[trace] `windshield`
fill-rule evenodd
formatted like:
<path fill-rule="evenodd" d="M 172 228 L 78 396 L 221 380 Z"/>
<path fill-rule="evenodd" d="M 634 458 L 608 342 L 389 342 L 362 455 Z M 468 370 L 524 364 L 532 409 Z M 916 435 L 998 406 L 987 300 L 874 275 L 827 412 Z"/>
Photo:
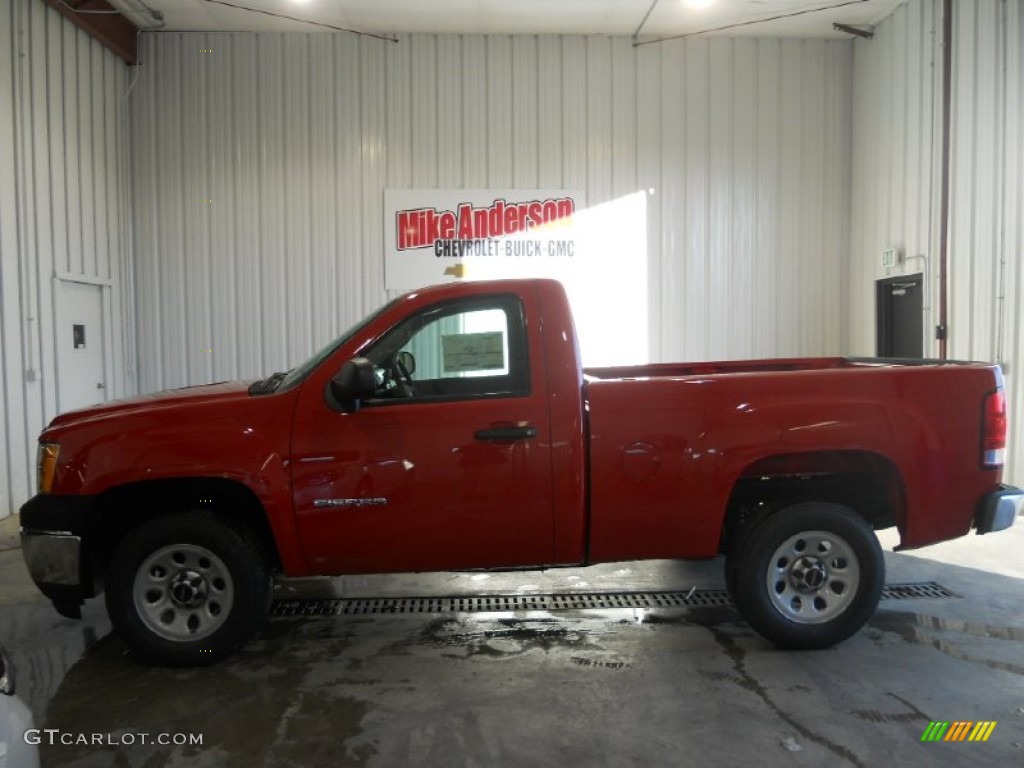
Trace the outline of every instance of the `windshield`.
<path fill-rule="evenodd" d="M 392 306 L 398 300 L 393 300 L 382 307 L 350 328 L 337 339 L 333 340 L 304 362 L 285 373 L 277 373 L 250 388 L 250 393 L 255 394 L 267 393 L 286 390 L 298 384 L 327 359 L 341 346 L 358 333 L 361 329 L 374 320 Z"/>

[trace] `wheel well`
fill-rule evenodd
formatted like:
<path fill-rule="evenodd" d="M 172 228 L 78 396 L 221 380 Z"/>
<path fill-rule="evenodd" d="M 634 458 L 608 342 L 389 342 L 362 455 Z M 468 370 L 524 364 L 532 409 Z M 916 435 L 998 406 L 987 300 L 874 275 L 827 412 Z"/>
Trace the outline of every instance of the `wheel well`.
<path fill-rule="evenodd" d="M 805 501 L 825 501 L 844 505 L 855 511 L 876 530 L 902 525 L 905 514 L 905 495 L 899 472 L 889 460 L 875 453 L 858 451 L 833 451 L 778 455 L 759 460 L 746 468 L 735 485 L 728 504 L 722 532 L 721 552 L 726 552 L 737 539 L 741 530 L 786 506 Z"/>
<path fill-rule="evenodd" d="M 280 570 L 280 562 L 275 543 L 263 506 L 254 493 L 245 485 L 228 479 L 195 477 L 147 481 L 119 486 L 99 495 L 92 506 L 86 525 L 88 548 L 87 555 L 97 582 L 101 582 L 116 545 L 129 531 L 158 516 L 185 510 L 208 513 L 242 533 L 251 536 L 266 556 L 268 565 L 273 570 Z"/>

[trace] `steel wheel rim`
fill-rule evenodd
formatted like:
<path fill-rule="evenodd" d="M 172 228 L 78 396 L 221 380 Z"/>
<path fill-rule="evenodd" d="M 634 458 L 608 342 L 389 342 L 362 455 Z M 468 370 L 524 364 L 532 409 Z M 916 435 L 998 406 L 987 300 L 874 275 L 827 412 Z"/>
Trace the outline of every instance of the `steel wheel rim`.
<path fill-rule="evenodd" d="M 859 589 L 861 577 L 859 562 L 852 547 L 843 537 L 829 531 L 805 531 L 790 537 L 777 548 L 769 561 L 765 582 L 771 602 L 777 611 L 789 620 L 802 624 L 821 624 L 836 618 L 848 608 Z"/>
<path fill-rule="evenodd" d="M 223 625 L 230 614 L 234 601 L 234 585 L 229 571 L 223 560 L 206 548 L 190 544 L 177 544 L 164 547 L 151 554 L 137 570 L 133 586 L 133 600 L 137 613 L 148 628 L 161 638 L 176 642 L 201 640 L 211 635 Z"/>

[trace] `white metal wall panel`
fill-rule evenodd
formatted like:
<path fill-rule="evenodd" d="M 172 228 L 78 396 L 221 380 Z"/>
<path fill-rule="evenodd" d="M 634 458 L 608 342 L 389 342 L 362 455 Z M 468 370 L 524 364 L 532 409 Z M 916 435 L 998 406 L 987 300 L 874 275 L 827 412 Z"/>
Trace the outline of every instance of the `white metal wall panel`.
<path fill-rule="evenodd" d="M 57 386 L 54 275 L 109 281 L 110 318 L 114 327 L 108 394 L 114 398 L 134 391 L 132 334 L 123 328 L 131 323 L 131 305 L 125 301 L 131 289 L 125 122 L 127 118 L 123 98 L 130 85 L 131 70 L 112 54 L 38 0 L 6 0 L 0 7 L 0 329 L 0 376 L 4 433 L 0 441 L 0 518 L 17 509 L 34 491 L 35 440 L 40 430 L 57 412 Z"/>
<path fill-rule="evenodd" d="M 637 87 L 637 60 L 630 41 L 624 38 L 612 38 L 611 43 L 611 133 L 610 146 L 612 183 L 611 198 L 617 198 L 644 189 L 643 185 L 638 183 L 638 150 Z M 635 254 L 639 259 L 646 254 Z"/>
<path fill-rule="evenodd" d="M 1024 3 L 1006 3 L 1003 24 L 1006 30 L 1005 105 L 1005 121 L 1002 172 L 1003 211 L 1001 247 L 1003 274 L 1000 310 L 1001 326 L 997 338 L 997 349 L 1010 366 L 1007 382 L 1013 416 L 1011 426 L 1009 456 L 1011 461 L 1008 476 L 1013 482 L 1024 483 L 1024 256 L 1024 164 L 1024 65 Z"/>
<path fill-rule="evenodd" d="M 970 359 L 992 358 L 996 300 L 996 262 L 1000 255 L 994 246 L 999 224 L 999 172 L 995 165 L 995 153 L 1004 127 L 998 123 L 997 92 L 1001 90 L 1002 78 L 997 69 L 1001 59 L 995 26 L 996 1 L 957 4 L 954 82 L 955 93 L 952 134 L 956 143 L 951 166 L 950 273 L 950 306 L 951 348 Z"/>
<path fill-rule="evenodd" d="M 512 39 L 512 71 L 514 75 L 512 81 L 512 133 L 513 139 L 512 152 L 513 164 L 512 171 L 513 177 L 511 186 L 517 188 L 537 188 L 538 158 L 538 102 L 536 95 L 538 84 L 538 40 L 534 37 L 519 36 Z"/>
<path fill-rule="evenodd" d="M 763 319 L 754 323 L 752 338 L 754 349 L 774 349 L 780 312 L 779 285 L 786 280 L 787 275 L 776 267 L 780 257 L 780 241 L 784 228 L 780 215 L 782 199 L 781 193 L 782 161 L 780 149 L 784 141 L 782 122 L 783 109 L 778 95 L 783 87 L 779 53 L 781 43 L 764 41 L 758 44 L 756 72 L 757 97 L 754 103 L 759 118 L 755 121 L 757 166 L 753 184 L 756 196 L 752 214 L 755 218 L 753 236 L 756 247 L 754 261 L 750 312 L 753 317 Z"/>
<path fill-rule="evenodd" d="M 338 179 L 333 170 L 339 161 L 336 155 L 333 126 L 337 106 L 350 110 L 357 100 L 349 99 L 339 106 L 330 98 L 311 100 L 309 118 L 309 157 L 326 159 L 310 178 L 308 190 L 309 199 L 308 218 L 309 232 L 321 233 L 317 238 L 309 237 L 307 247 L 310 252 L 310 292 L 308 306 L 320 308 L 320 312 L 308 314 L 308 331 L 310 343 L 330 335 L 330 314 L 323 309 L 334 305 L 337 268 L 337 218 L 332 208 Z M 334 88 L 333 73 L 335 67 L 332 46 L 334 41 L 328 36 L 318 36 L 310 41 L 309 74 L 311 94 L 331 94 Z M 226 316 L 231 305 L 221 308 Z"/>
<path fill-rule="evenodd" d="M 538 77 L 536 93 L 538 120 L 538 188 L 558 188 L 562 183 L 562 87 L 562 39 L 554 36 L 543 36 L 538 39 Z M 474 188 L 481 188 L 481 183 Z"/>
<path fill-rule="evenodd" d="M 481 71 L 486 73 L 487 90 L 486 121 L 487 171 L 487 183 L 491 186 L 507 188 L 512 186 L 515 145 L 513 141 L 513 87 L 518 73 L 513 70 L 511 37 L 503 35 L 497 35 L 486 38 L 486 58 Z M 420 116 L 414 113 L 409 119 L 418 121 Z M 418 166 L 422 160 L 416 156 L 414 161 Z M 472 65 L 475 70 L 479 65 L 477 61 Z M 480 123 L 471 120 L 471 125 Z"/>
<path fill-rule="evenodd" d="M 646 259 L 651 277 L 651 343 L 655 359 L 700 359 L 840 352 L 841 269 L 847 221 L 852 47 L 848 42 L 704 39 L 635 48 L 627 37 L 402 35 L 398 44 L 352 36 L 167 34 L 143 35 L 143 75 L 133 99 L 139 304 L 151 309 L 140 325 L 144 391 L 233 375 L 247 378 L 291 366 L 382 301 L 382 194 L 384 187 L 563 188 L 584 190 L 590 206 L 644 189 L 648 194 L 648 252 L 623 254 L 624 269 L 631 259 Z M 215 195 L 212 207 L 196 203 L 205 194 Z"/>
<path fill-rule="evenodd" d="M 647 191 L 647 253 L 640 256 L 647 259 L 648 275 L 648 296 L 649 318 L 656 318 L 662 315 L 661 307 L 666 303 L 667 280 L 659 254 L 665 251 L 662 241 L 661 211 L 666 191 L 660 184 L 663 160 L 662 118 L 671 105 L 667 103 L 656 114 L 648 113 L 647 119 L 635 119 L 635 161 L 636 189 Z M 663 52 L 673 47 L 647 46 L 637 50 L 636 55 L 632 57 L 636 80 L 628 86 L 632 96 L 631 115 L 638 116 L 643 110 L 661 102 L 662 83 L 661 78 Z M 649 346 L 652 359 L 662 359 L 666 344 L 662 337 L 664 328 L 661 324 L 651 324 Z M 667 304 L 672 304 L 670 297 Z"/>
<path fill-rule="evenodd" d="M 1024 186 L 1021 146 L 1024 135 L 1021 98 L 1022 44 L 1024 37 L 1020 0 L 982 0 L 956 4 L 954 43 L 952 186 L 950 228 L 950 354 L 955 357 L 998 361 L 1005 365 L 1013 420 L 1007 474 L 1009 481 L 1024 483 L 1024 334 L 1019 306 L 1024 300 L 1020 276 L 1024 252 L 1024 235 L 1021 228 L 1021 191 Z"/>
<path fill-rule="evenodd" d="M 938 230 L 941 135 L 941 0 L 912 0 L 876 28 L 874 39 L 856 41 L 854 57 L 853 150 L 850 256 L 846 284 L 847 321 L 844 347 L 853 354 L 874 354 L 876 349 L 875 326 L 875 280 L 906 274 L 924 273 L 927 284 L 924 319 L 926 356 L 938 354 L 931 332 L 937 321 L 934 309 L 937 292 L 939 248 Z M 893 268 L 881 267 L 881 250 L 890 247 L 898 249 L 905 259 Z"/>
<path fill-rule="evenodd" d="M 22 370 L 22 325 L 20 307 L 18 266 L 18 194 L 14 174 L 8 171 L 0 175 L 0 303 L 0 336 L 3 340 L 0 355 L 0 372 L 2 379 L 0 394 L 6 437 L 0 441 L 0 515 L 8 516 L 18 497 L 28 494 L 28 475 L 23 460 L 25 431 L 23 422 L 25 413 Z M 14 69 L 16 64 L 15 43 L 15 21 L 12 7 L 6 7 L 0 13 L 0 126 L 0 168 L 12 170 L 15 166 L 15 110 Z"/>
<path fill-rule="evenodd" d="M 1009 481 L 1024 482 L 1024 327 L 1021 305 L 1024 301 L 1024 234 L 1020 214 L 1024 184 L 1022 86 L 1024 26 L 1020 0 L 980 0 L 954 3 L 949 281 L 949 354 L 952 358 L 990 360 L 1004 363 L 1012 418 L 1007 474 Z M 941 124 L 941 0 L 912 0 L 877 27 L 874 40 L 855 43 L 852 232 L 847 287 L 847 347 L 852 353 L 871 354 L 875 351 L 874 282 L 883 277 L 924 272 L 928 285 L 925 310 L 926 354 L 938 353 L 931 333 L 937 322 Z M 886 247 L 898 247 L 907 259 L 894 269 L 882 269 L 879 252 Z"/>
<path fill-rule="evenodd" d="M 567 36 L 562 38 L 562 50 L 560 68 L 562 76 L 560 101 L 562 118 L 561 147 L 561 177 L 559 185 L 566 189 L 587 189 L 588 128 L 587 121 L 587 73 L 586 38 L 579 36 Z M 605 201 L 588 199 L 586 204 L 591 205 Z"/>
<path fill-rule="evenodd" d="M 588 37 L 585 41 L 585 69 L 586 73 L 585 100 L 585 140 L 581 143 L 587 153 L 583 162 L 586 171 L 586 200 L 591 201 L 606 201 L 614 198 L 612 187 L 613 128 L 614 124 L 612 109 L 613 90 L 612 69 L 612 47 L 610 38 L 600 37 Z"/>

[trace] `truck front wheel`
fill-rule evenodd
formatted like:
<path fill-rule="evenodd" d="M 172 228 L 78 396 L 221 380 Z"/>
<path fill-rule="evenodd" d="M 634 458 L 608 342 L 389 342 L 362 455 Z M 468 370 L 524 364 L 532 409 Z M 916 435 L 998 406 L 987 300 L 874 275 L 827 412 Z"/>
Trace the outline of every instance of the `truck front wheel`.
<path fill-rule="evenodd" d="M 173 666 L 192 666 L 212 663 L 228 656 L 244 644 L 265 621 L 270 595 L 270 574 L 255 545 L 237 531 L 205 514 L 183 513 L 160 516 L 129 532 L 116 548 L 106 578 L 106 602 L 111 621 L 126 644 L 144 662 Z"/>
<path fill-rule="evenodd" d="M 779 511 L 754 526 L 733 553 L 726 567 L 731 570 L 731 593 L 741 614 L 755 630 L 780 647 L 790 649 L 813 649 L 830 647 L 857 632 L 876 609 L 884 583 L 884 558 L 876 536 L 865 520 L 846 507 L 829 503 L 800 503 Z"/>

